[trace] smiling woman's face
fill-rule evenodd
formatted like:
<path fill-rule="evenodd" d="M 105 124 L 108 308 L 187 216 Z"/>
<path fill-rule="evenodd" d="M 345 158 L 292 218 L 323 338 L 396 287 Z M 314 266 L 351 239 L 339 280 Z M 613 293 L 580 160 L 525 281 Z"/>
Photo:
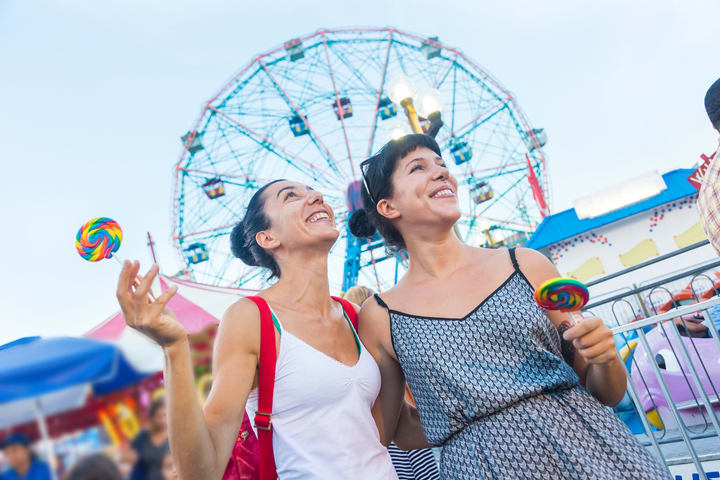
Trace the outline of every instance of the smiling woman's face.
<path fill-rule="evenodd" d="M 264 212 L 270 220 L 269 232 L 276 238 L 285 249 L 301 249 L 309 246 L 314 247 L 327 244 L 328 250 L 340 235 L 336 226 L 333 212 L 329 205 L 325 203 L 322 194 L 311 188 L 301 183 L 286 181 L 282 181 L 270 185 L 263 194 L 265 198 Z"/>
<path fill-rule="evenodd" d="M 399 159 L 392 175 L 393 189 L 393 196 L 388 200 L 392 206 L 400 215 L 397 222 L 397 227 L 402 231 L 402 225 L 436 225 L 440 223 L 447 223 L 449 229 L 461 216 L 457 199 L 457 183 L 455 179 L 450 173 L 443 159 L 427 147 L 420 147 Z"/>

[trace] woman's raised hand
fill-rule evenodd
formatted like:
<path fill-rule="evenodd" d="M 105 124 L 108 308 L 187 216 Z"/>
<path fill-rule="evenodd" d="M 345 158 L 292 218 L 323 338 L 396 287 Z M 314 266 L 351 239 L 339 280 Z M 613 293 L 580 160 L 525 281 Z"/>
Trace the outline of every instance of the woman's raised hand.
<path fill-rule="evenodd" d="M 153 265 L 137 287 L 133 289 L 133 284 L 139 269 L 139 262 L 133 262 L 125 261 L 118 280 L 117 295 L 126 324 L 146 335 L 164 348 L 169 347 L 187 339 L 187 333 L 172 311 L 165 307 L 167 303 L 177 291 L 177 286 L 169 288 L 153 301 L 148 297 L 148 293 L 158 271 L 158 265 Z"/>

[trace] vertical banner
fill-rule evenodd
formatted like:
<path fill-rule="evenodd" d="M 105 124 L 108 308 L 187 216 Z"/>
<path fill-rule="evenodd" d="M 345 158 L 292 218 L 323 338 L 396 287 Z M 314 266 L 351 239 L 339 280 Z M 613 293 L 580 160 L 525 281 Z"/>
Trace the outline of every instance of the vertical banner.
<path fill-rule="evenodd" d="M 528 178 L 533 196 L 538 206 L 541 216 L 544 218 L 549 215 L 549 211 L 548 207 L 544 198 L 543 192 L 535 172 L 528 154 L 525 154 L 527 162 L 528 168 Z"/>

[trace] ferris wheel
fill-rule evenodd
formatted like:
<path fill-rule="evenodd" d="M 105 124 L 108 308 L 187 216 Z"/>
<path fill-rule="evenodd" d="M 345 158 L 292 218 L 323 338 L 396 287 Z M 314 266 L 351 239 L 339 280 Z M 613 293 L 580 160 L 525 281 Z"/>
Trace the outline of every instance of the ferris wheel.
<path fill-rule="evenodd" d="M 462 215 L 456 232 L 469 244 L 490 246 L 523 244 L 548 212 L 551 201 L 546 159 L 541 146 L 548 140 L 543 129 L 532 128 L 513 97 L 497 80 L 455 48 L 444 45 L 436 37 L 428 38 L 390 28 L 352 28 L 320 31 L 294 39 L 254 58 L 206 103 L 193 127 L 182 137 L 183 151 L 176 166 L 173 208 L 173 241 L 186 266 L 185 274 L 197 282 L 224 286 L 265 287 L 262 270 L 248 267 L 232 256 L 229 246 L 230 229 L 244 216 L 244 208 L 255 190 L 271 179 L 285 178 L 310 185 L 321 191 L 334 210 L 341 235 L 332 250 L 329 265 L 331 286 L 341 291 L 357 283 L 383 290 L 392 286 L 407 267 L 406 253 L 387 254 L 381 238 L 357 239 L 347 230 L 348 215 L 359 207 L 360 163 L 391 139 L 413 131 L 434 135 L 458 184 Z"/>

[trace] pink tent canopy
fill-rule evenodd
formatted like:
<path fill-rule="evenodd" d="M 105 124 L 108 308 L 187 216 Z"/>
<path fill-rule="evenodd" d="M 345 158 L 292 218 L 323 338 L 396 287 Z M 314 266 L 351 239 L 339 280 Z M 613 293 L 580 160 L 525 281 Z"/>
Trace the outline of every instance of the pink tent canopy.
<path fill-rule="evenodd" d="M 189 333 L 197 333 L 209 325 L 219 322 L 219 318 L 224 310 L 241 296 L 257 293 L 252 290 L 214 287 L 160 275 L 159 280 L 161 291 L 165 291 L 173 284 L 178 286 L 179 290 L 169 302 L 168 307 L 172 310 Z M 117 341 L 124 333 L 126 326 L 120 311 L 90 330 L 84 336 L 100 340 Z M 200 305 L 204 305 L 215 313 L 215 315 L 210 313 Z M 192 298 L 196 301 L 191 301 L 188 297 Z"/>
<path fill-rule="evenodd" d="M 197 305 L 191 302 L 178 292 L 174 296 L 168 303 L 168 306 L 175 314 L 189 333 L 194 333 L 199 331 L 206 326 L 213 323 L 217 323 L 218 319 L 214 317 Z M 117 312 L 107 320 L 95 327 L 85 334 L 85 336 L 96 339 L 113 341 L 120 338 L 126 326 L 121 312 Z M 167 282 L 160 276 L 161 289 L 163 292 L 169 288 Z"/>
<path fill-rule="evenodd" d="M 180 289 L 167 304 L 174 313 L 190 335 L 200 332 L 210 325 L 217 324 L 224 311 L 242 296 L 257 293 L 251 290 L 215 287 L 176 278 L 160 275 L 159 280 L 160 289 L 164 291 L 174 284 Z M 163 367 L 163 356 L 161 348 L 151 340 L 133 329 L 126 326 L 122 314 L 118 312 L 86 333 L 85 337 L 117 343 L 130 363 L 137 368 L 142 367 L 144 371 L 160 371 Z"/>

